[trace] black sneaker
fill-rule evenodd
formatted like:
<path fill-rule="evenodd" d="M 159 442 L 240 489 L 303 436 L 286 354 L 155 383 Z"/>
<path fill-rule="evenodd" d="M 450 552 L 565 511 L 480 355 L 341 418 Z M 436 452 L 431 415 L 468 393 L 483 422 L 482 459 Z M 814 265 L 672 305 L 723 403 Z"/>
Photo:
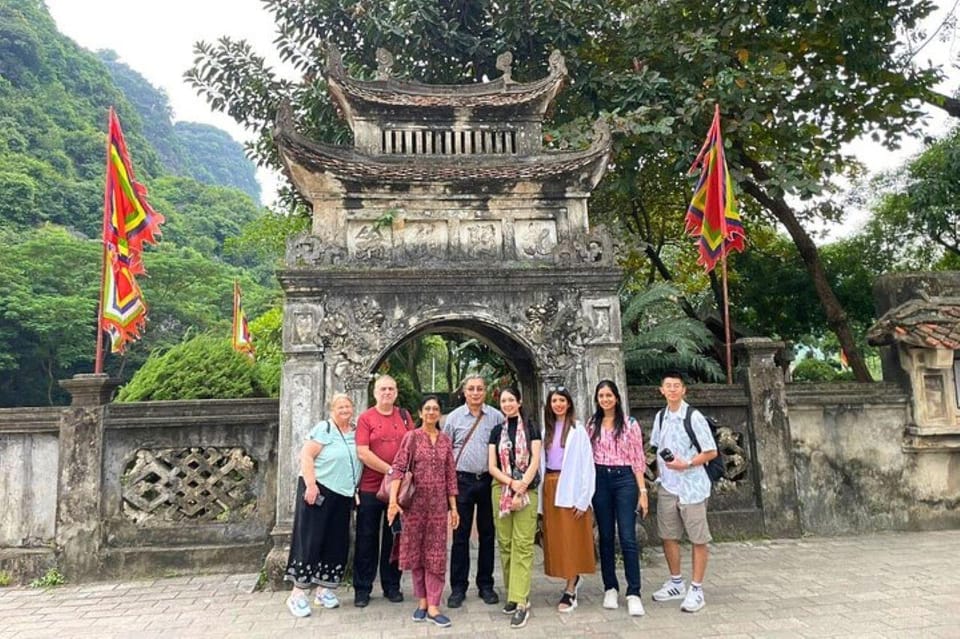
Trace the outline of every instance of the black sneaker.
<path fill-rule="evenodd" d="M 465 599 L 465 593 L 458 591 L 454 591 L 449 596 L 447 604 L 449 608 L 457 608 L 461 607 Z"/>
<path fill-rule="evenodd" d="M 487 588 L 479 591 L 479 596 L 485 604 L 490 605 L 494 605 L 499 603 L 499 597 L 496 591 L 492 588 Z"/>
<path fill-rule="evenodd" d="M 356 592 L 354 600 L 354 606 L 359 608 L 363 608 L 369 605 L 370 601 L 370 593 Z"/>
<path fill-rule="evenodd" d="M 529 606 L 521 607 L 517 605 L 516 609 L 511 618 L 510 627 L 513 629 L 518 629 L 525 626 L 529 617 Z"/>
<path fill-rule="evenodd" d="M 393 603 L 399 603 L 403 602 L 404 598 L 402 592 L 398 590 L 385 593 L 386 599 Z"/>
<path fill-rule="evenodd" d="M 516 602 L 510 602 L 508 601 L 502 609 L 502 613 L 506 615 L 512 615 L 516 612 L 518 605 Z"/>

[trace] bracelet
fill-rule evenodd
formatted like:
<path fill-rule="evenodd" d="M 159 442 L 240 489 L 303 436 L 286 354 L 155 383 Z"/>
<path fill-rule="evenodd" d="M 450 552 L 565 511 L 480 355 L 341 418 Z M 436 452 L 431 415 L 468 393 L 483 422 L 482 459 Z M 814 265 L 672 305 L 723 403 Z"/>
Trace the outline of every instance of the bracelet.
<path fill-rule="evenodd" d="M 639 490 L 640 494 L 647 494 L 648 492 L 649 491 L 645 488 L 643 488 Z"/>

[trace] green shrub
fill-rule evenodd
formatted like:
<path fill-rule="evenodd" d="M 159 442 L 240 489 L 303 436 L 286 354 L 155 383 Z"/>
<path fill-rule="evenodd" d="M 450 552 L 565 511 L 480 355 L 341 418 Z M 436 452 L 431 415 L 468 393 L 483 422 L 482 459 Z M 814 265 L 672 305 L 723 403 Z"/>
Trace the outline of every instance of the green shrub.
<path fill-rule="evenodd" d="M 806 358 L 797 363 L 793 370 L 792 376 L 794 382 L 831 382 L 837 379 L 838 371 L 829 363 L 825 361 L 813 358 Z"/>
<path fill-rule="evenodd" d="M 11 573 L 5 570 L 0 570 L 0 587 L 4 587 L 9 586 L 12 582 L 13 578 Z"/>
<path fill-rule="evenodd" d="M 279 306 L 269 310 L 250 323 L 250 331 L 256 351 L 256 369 L 261 384 L 269 396 L 278 398 L 283 360 L 282 339 L 282 310 Z"/>
<path fill-rule="evenodd" d="M 154 352 L 118 394 L 117 401 L 124 402 L 156 400 L 219 399 L 233 399 L 268 396 L 254 362 L 247 356 L 233 350 L 229 339 L 202 334 L 177 345 L 164 352 Z"/>

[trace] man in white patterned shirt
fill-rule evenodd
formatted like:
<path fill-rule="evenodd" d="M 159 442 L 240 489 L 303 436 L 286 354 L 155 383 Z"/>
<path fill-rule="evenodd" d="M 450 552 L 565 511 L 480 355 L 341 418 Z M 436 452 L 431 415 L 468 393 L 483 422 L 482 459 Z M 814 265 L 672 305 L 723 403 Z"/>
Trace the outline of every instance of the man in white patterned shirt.
<path fill-rule="evenodd" d="M 650 444 L 658 450 L 658 466 L 660 481 L 658 492 L 657 517 L 658 528 L 671 577 L 652 597 L 655 602 L 682 599 L 681 611 L 696 612 L 704 607 L 705 601 L 702 585 L 708 559 L 708 543 L 712 540 L 707 521 L 707 503 L 711 490 L 711 483 L 704 466 L 718 454 L 708 423 L 701 413 L 684 401 L 686 389 L 680 372 L 668 372 L 663 377 L 660 391 L 667 401 L 667 407 L 660 411 L 655 419 Z M 692 545 L 692 579 L 688 592 L 682 578 L 679 540 L 685 530 Z M 690 416 L 690 424 L 702 452 L 698 452 L 683 424 L 689 410 L 693 411 Z"/>
<path fill-rule="evenodd" d="M 491 496 L 491 477 L 488 471 L 488 441 L 493 427 L 504 422 L 502 412 L 485 404 L 486 390 L 485 380 L 480 375 L 469 375 L 463 381 L 462 388 L 466 403 L 450 413 L 445 420 L 443 432 L 452 438 L 458 483 L 457 506 L 461 524 L 454 530 L 450 564 L 450 576 L 451 594 L 447 601 L 450 608 L 459 608 L 465 599 L 470 569 L 469 545 L 475 514 L 479 543 L 476 583 L 481 599 L 487 604 L 496 604 L 500 600 L 493 586 L 494 548 L 495 534 Z"/>

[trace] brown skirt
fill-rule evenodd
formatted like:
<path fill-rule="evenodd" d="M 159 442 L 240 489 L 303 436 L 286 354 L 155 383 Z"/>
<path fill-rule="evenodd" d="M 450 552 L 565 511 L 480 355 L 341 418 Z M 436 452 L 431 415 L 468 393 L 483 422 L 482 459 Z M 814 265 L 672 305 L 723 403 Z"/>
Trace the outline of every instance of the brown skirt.
<path fill-rule="evenodd" d="M 545 476 L 543 490 L 543 531 L 544 571 L 547 576 L 569 579 L 578 574 L 595 573 L 595 559 L 592 511 L 588 510 L 584 516 L 579 519 L 574 518 L 575 508 L 558 508 L 554 505 L 556 491 L 560 473 L 548 472 Z"/>

